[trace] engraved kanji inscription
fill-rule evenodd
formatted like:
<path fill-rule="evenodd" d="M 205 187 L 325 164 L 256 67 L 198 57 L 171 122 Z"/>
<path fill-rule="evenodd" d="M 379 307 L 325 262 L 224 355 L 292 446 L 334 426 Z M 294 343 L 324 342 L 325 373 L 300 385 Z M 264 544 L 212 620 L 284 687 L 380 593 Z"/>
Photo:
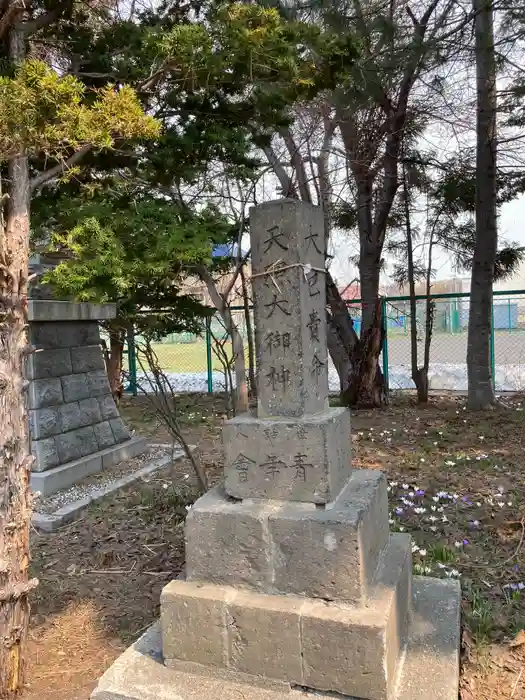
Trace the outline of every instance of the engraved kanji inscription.
<path fill-rule="evenodd" d="M 279 388 L 282 388 L 283 391 L 286 391 L 289 383 L 290 377 L 290 370 L 284 366 L 279 369 L 272 366 L 266 376 L 267 380 L 267 386 L 271 386 L 274 391 Z"/>
<path fill-rule="evenodd" d="M 277 439 L 278 435 L 278 431 L 276 427 L 268 427 L 263 430 L 263 433 L 266 441 L 267 440 L 273 447 L 274 441 L 273 443 L 274 439 Z"/>
<path fill-rule="evenodd" d="M 296 469 L 295 477 L 299 480 L 306 482 L 306 468 L 312 468 L 313 464 L 305 462 L 307 455 L 301 454 L 294 454 L 294 461 L 292 466 Z"/>
<path fill-rule="evenodd" d="M 255 466 L 256 462 L 242 453 L 240 453 L 236 459 L 232 463 L 232 465 L 236 470 L 239 476 L 239 482 L 246 483 L 248 479 L 248 474 L 250 467 Z"/>
<path fill-rule="evenodd" d="M 264 305 L 268 310 L 266 318 L 271 318 L 277 309 L 284 313 L 286 316 L 290 316 L 291 312 L 287 308 L 289 301 L 285 299 L 279 299 L 277 294 L 273 294 L 273 298 L 272 301 Z"/>
<path fill-rule="evenodd" d="M 323 252 L 319 247 L 318 243 L 319 233 L 312 233 L 305 238 L 307 245 L 306 250 L 308 251 L 309 250 L 311 245 L 313 245 L 318 254 L 323 254 Z"/>
<path fill-rule="evenodd" d="M 272 353 L 274 349 L 283 348 L 284 352 L 290 347 L 291 339 L 291 334 L 287 332 L 282 333 L 278 331 L 274 331 L 267 334 L 264 341 L 265 345 L 265 349 Z"/>
<path fill-rule="evenodd" d="M 309 290 L 309 296 L 312 297 L 319 295 L 321 293 L 318 287 L 319 275 L 319 271 L 314 270 L 306 277 Z"/>
<path fill-rule="evenodd" d="M 319 378 L 323 371 L 325 364 L 318 356 L 316 352 L 315 352 L 312 359 L 311 373 L 315 378 Z"/>
<path fill-rule="evenodd" d="M 321 319 L 318 313 L 314 309 L 309 315 L 309 322 L 307 323 L 307 327 L 310 332 L 310 340 L 320 341 L 319 335 L 319 331 Z"/>
<path fill-rule="evenodd" d="M 276 476 L 280 474 L 282 469 L 286 469 L 287 465 L 284 461 L 280 460 L 276 455 L 268 455 L 265 462 L 260 465 L 265 471 L 267 476 L 271 477 L 274 481 Z"/>
<path fill-rule="evenodd" d="M 264 254 L 268 253 L 275 244 L 283 251 L 287 251 L 288 247 L 281 239 L 285 238 L 285 234 L 279 230 L 279 226 L 275 225 L 270 228 L 266 232 L 270 235 L 263 241 L 264 249 Z"/>
<path fill-rule="evenodd" d="M 304 440 L 308 438 L 308 433 L 306 428 L 303 424 L 299 424 L 297 430 L 297 435 L 299 439 Z"/>

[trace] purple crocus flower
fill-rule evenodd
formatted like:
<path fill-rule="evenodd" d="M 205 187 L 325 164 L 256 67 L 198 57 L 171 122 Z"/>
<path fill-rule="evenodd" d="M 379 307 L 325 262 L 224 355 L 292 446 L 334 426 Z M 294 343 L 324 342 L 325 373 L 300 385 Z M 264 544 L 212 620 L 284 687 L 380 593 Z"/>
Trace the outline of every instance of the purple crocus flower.
<path fill-rule="evenodd" d="M 415 492 L 415 496 L 423 496 L 425 494 L 425 490 L 423 489 L 417 489 Z"/>
<path fill-rule="evenodd" d="M 397 507 L 395 510 L 395 511 L 397 515 L 401 515 L 404 511 L 403 508 Z"/>

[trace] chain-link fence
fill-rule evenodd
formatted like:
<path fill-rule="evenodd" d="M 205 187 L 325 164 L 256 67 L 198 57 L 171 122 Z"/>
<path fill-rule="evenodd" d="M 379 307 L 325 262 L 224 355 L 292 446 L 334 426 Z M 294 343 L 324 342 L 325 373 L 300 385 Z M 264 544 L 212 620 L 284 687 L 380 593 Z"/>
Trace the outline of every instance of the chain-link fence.
<path fill-rule="evenodd" d="M 429 381 L 431 390 L 467 391 L 467 337 L 470 299 L 468 294 L 443 294 L 431 296 L 428 302 L 426 297 L 416 297 L 416 323 L 418 342 L 418 366 L 423 364 L 428 308 L 432 315 L 432 330 L 429 358 Z M 202 321 L 202 331 L 198 334 L 172 334 L 154 346 L 162 368 L 168 374 L 175 390 L 182 392 L 213 392 L 223 390 L 225 385 L 224 367 L 218 355 L 221 342 L 231 359 L 231 342 L 219 315 Z M 491 361 L 494 384 L 497 391 L 515 391 L 525 389 L 525 290 L 510 292 L 495 292 L 493 300 Z M 390 390 L 415 388 L 411 376 L 411 319 L 409 297 L 388 297 L 381 300 L 385 333 L 380 361 Z M 248 332 L 244 308 L 236 308 L 232 310 L 234 321 L 245 342 L 245 357 L 248 364 Z M 358 335 L 361 327 L 361 300 L 354 300 L 347 305 Z M 126 354 L 126 365 L 132 378 L 129 389 L 133 389 L 133 378 L 135 363 L 132 347 Z M 329 379 L 331 391 L 338 391 L 340 382 L 330 361 Z M 253 318 L 250 311 L 250 322 L 253 330 Z M 140 368 L 136 368 L 137 375 L 140 380 Z"/>

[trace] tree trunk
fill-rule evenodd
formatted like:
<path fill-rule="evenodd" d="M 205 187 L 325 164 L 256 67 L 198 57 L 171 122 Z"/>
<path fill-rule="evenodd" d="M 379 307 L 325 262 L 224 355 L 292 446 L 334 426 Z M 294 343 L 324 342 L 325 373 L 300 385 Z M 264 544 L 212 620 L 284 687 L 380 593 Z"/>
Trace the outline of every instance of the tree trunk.
<path fill-rule="evenodd" d="M 23 688 L 26 653 L 26 643 L 30 609 L 28 592 L 37 585 L 37 581 L 28 578 L 29 556 L 29 530 L 31 515 L 31 505 L 29 491 L 29 474 L 33 459 L 30 453 L 25 394 L 24 362 L 28 349 L 26 333 L 29 241 L 29 180 L 27 159 L 22 155 L 9 161 L 9 196 L 6 208 L 6 218 L 2 217 L 0 248 L 0 638 L 0 698 L 12 698 Z M 10 40 L 10 58 L 18 63 L 24 59 L 24 38 L 14 30 Z"/>
<path fill-rule="evenodd" d="M 219 292 L 215 283 L 208 269 L 202 266 L 198 266 L 197 270 L 199 275 L 206 285 L 212 301 L 220 315 L 231 338 L 234 357 L 235 373 L 236 379 L 235 406 L 237 414 L 249 411 L 249 403 L 244 350 L 244 343 L 236 325 L 227 302 Z"/>
<path fill-rule="evenodd" d="M 110 345 L 107 363 L 107 371 L 111 392 L 115 401 L 118 405 L 122 397 L 123 389 L 122 376 L 123 356 L 125 336 L 125 330 L 120 326 L 110 325 L 108 329 Z"/>
<path fill-rule="evenodd" d="M 403 164 L 403 196 L 406 230 L 407 260 L 407 273 L 409 284 L 409 289 L 411 353 L 411 377 L 416 387 L 418 403 L 423 404 L 428 403 L 428 368 L 418 366 L 417 310 L 414 270 L 413 253 L 413 241 L 410 212 L 410 202 L 405 167 Z M 427 338 L 427 334 L 425 332 L 425 342 Z"/>
<path fill-rule="evenodd" d="M 248 354 L 248 372 L 251 396 L 255 399 L 257 398 L 257 383 L 256 378 L 255 355 L 254 337 L 253 330 L 252 321 L 250 313 L 250 301 L 248 292 L 248 288 L 244 271 L 244 267 L 241 267 L 240 272 L 242 287 L 245 322 L 247 336 Z"/>
<path fill-rule="evenodd" d="M 493 6 L 491 0 L 473 0 L 473 8 L 475 15 L 475 34 L 477 89 L 477 146 L 476 169 L 476 238 L 472 271 L 467 354 L 468 382 L 468 405 L 473 411 L 489 408 L 495 401 L 490 355 L 492 324 L 493 280 L 497 249 L 496 144 L 496 111 L 497 107 L 493 17 Z"/>
<path fill-rule="evenodd" d="M 382 307 L 379 295 L 379 288 L 381 261 L 378 246 L 371 245 L 368 249 L 362 246 L 360 256 L 361 304 L 362 308 L 360 340 L 359 345 L 359 359 L 355 377 L 355 402 L 362 406 L 382 406 L 386 401 L 386 389 L 383 376 L 379 364 L 379 358 L 383 344 L 383 330 Z"/>

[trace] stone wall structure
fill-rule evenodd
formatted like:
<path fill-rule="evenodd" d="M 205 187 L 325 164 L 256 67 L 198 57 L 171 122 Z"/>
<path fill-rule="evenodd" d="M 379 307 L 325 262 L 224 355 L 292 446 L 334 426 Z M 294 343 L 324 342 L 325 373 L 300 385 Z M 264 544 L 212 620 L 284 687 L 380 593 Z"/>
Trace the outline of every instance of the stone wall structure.
<path fill-rule="evenodd" d="M 145 449 L 146 441 L 140 438 L 132 438 L 120 415 L 110 391 L 99 331 L 99 321 L 114 318 L 116 311 L 114 304 L 102 305 L 39 299 L 29 301 L 29 341 L 36 350 L 27 358 L 26 375 L 29 381 L 28 404 L 32 449 L 35 459 L 32 469 L 31 487 L 45 495 L 71 485 L 90 475 L 138 454 Z"/>
<path fill-rule="evenodd" d="M 173 688 L 154 686 L 167 698 L 195 698 L 194 689 L 204 687 L 195 678 L 215 676 L 224 681 L 216 694 L 200 695 L 210 700 L 261 697 L 252 688 L 275 683 L 277 697 L 303 689 L 371 700 L 417 697 L 400 689 L 414 603 L 424 586 L 412 592 L 411 540 L 409 535 L 389 533 L 386 479 L 378 470 L 351 470 L 350 414 L 346 408 L 329 408 L 328 401 L 323 219 L 320 208 L 293 200 L 280 200 L 251 209 L 250 222 L 252 245 L 259 401 L 256 414 L 239 416 L 224 424 L 225 485 L 211 490 L 193 505 L 186 522 L 186 578 L 168 583 L 161 596 L 162 649 L 165 665 L 174 671 Z M 445 618 L 453 620 L 448 641 L 437 639 L 443 650 L 456 647 L 442 677 L 433 679 L 434 686 L 457 691 L 458 584 L 437 582 L 427 598 L 449 607 Z M 137 687 L 117 697 L 149 698 L 137 663 Z M 428 700 L 448 700 L 454 696 L 448 690 L 421 696 Z M 425 620 L 425 633 L 439 628 L 440 621 Z M 406 665 L 414 672 L 414 646 Z M 103 689 L 93 697 L 106 697 Z M 422 605 L 414 607 L 420 617 Z M 248 684 L 241 692 L 239 682 Z"/>

